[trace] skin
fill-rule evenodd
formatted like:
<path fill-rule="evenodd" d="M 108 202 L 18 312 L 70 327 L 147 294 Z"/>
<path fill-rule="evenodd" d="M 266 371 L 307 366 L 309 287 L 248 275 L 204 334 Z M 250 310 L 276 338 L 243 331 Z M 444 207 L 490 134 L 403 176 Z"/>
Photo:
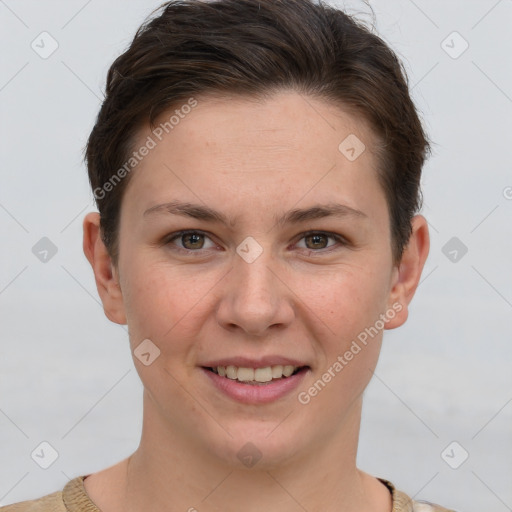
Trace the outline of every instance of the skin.
<path fill-rule="evenodd" d="M 373 133 L 363 121 L 324 101 L 284 90 L 261 102 L 247 98 L 198 98 L 198 104 L 138 165 L 124 194 L 120 220 L 120 257 L 116 268 L 99 236 L 99 214 L 90 212 L 84 219 L 84 251 L 92 267 L 106 316 L 113 322 L 129 325 L 131 354 L 144 339 L 149 339 L 160 349 L 160 356 L 147 367 L 134 355 L 134 364 L 144 386 L 144 412 L 141 442 L 135 453 L 115 466 L 89 476 L 84 482 L 87 493 L 103 512 L 148 510 L 255 511 L 391 512 L 391 494 L 379 480 L 355 467 L 363 393 L 371 378 L 381 349 L 382 329 L 306 406 L 298 401 L 298 392 L 309 389 L 362 332 L 398 303 L 403 308 L 384 324 L 387 330 L 404 324 L 430 248 L 426 219 L 419 214 L 412 219 L 413 233 L 399 265 L 393 265 L 388 210 L 384 194 L 377 180 Z M 311 367 L 299 389 L 270 404 L 242 405 L 213 388 L 199 366 L 217 357 L 243 356 L 255 358 L 272 354 L 297 358 Z M 148 208 L 174 199 L 207 205 L 238 221 L 232 226 L 163 213 L 143 215 Z M 363 212 L 365 216 L 329 217 L 281 226 L 276 225 L 273 215 L 328 202 L 341 203 Z M 337 147 L 351 133 L 365 143 L 367 149 L 354 161 L 349 161 Z M 250 264 L 236 253 L 237 246 L 250 235 L 264 251 Z M 255 445 L 263 457 L 251 469 L 244 466 L 236 455 L 248 441 Z M 169 235 L 183 229 L 201 230 L 198 240 L 182 237 L 169 242 Z M 309 230 L 335 233 L 346 238 L 346 245 L 324 235 L 317 239 L 302 234 Z M 141 144 L 151 132 L 148 128 L 140 133 Z"/>

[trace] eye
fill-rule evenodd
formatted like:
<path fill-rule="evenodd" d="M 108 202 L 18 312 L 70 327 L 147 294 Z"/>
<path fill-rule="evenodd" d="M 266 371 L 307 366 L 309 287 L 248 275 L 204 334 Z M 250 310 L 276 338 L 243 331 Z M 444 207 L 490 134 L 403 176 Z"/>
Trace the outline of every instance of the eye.
<path fill-rule="evenodd" d="M 173 245 L 172 250 L 188 254 L 195 253 L 201 254 L 202 249 L 207 250 L 216 246 L 205 232 L 194 230 L 175 232 L 163 241 L 164 245 Z M 348 243 L 342 236 L 327 232 L 311 231 L 302 234 L 299 241 L 306 240 L 306 245 L 302 247 L 312 253 L 323 253 L 325 249 L 329 249 L 337 243 L 326 245 L 329 239 L 333 240 L 339 244 L 348 246 Z M 205 247 L 205 239 L 210 240 L 211 245 Z M 181 247 L 175 242 L 177 239 Z"/>
<path fill-rule="evenodd" d="M 209 237 L 204 233 L 200 231 L 183 231 L 173 234 L 171 237 L 166 239 L 164 243 L 167 244 L 177 245 L 173 243 L 177 238 L 181 242 L 184 247 L 176 247 L 174 248 L 180 252 L 196 252 L 200 249 L 205 249 L 204 244 L 204 238 L 209 239 Z M 210 247 L 206 247 L 206 249 L 214 247 L 214 244 Z"/>
<path fill-rule="evenodd" d="M 317 231 L 313 231 L 302 234 L 301 240 L 306 240 L 306 245 L 305 249 L 313 250 L 313 252 L 321 252 L 318 250 L 326 249 L 331 247 L 337 244 L 332 244 L 328 246 L 325 245 L 328 239 L 331 239 L 343 245 L 346 245 L 346 241 L 340 236 L 332 233 L 321 232 Z"/>

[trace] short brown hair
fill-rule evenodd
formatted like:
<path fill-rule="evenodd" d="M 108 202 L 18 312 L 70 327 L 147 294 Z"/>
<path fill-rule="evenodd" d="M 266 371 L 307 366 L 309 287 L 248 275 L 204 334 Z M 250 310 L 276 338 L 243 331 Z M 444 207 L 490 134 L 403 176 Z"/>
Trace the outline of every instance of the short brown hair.
<path fill-rule="evenodd" d="M 148 18 L 137 31 L 128 49 L 115 60 L 108 72 L 105 98 L 86 146 L 86 159 L 90 182 L 100 214 L 102 238 L 115 265 L 118 261 L 118 230 L 121 201 L 130 177 L 126 172 L 114 183 L 112 179 L 130 157 L 139 130 L 147 123 L 153 128 L 156 117 L 176 105 L 203 94 L 222 93 L 265 97 L 278 90 L 287 89 L 336 103 L 368 122 L 379 140 L 378 178 L 386 197 L 390 218 L 393 261 L 398 264 L 411 233 L 411 219 L 421 206 L 420 173 L 431 148 L 409 93 L 407 74 L 401 62 L 385 42 L 352 16 L 321 1 L 305 0 L 176 0 L 165 3 Z"/>

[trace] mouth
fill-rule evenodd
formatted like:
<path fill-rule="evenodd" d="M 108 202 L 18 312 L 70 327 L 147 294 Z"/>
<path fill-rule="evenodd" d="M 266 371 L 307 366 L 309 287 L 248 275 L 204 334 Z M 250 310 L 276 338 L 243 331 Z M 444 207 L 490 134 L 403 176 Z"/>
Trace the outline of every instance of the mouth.
<path fill-rule="evenodd" d="M 222 377 L 244 384 L 256 386 L 264 386 L 279 381 L 283 381 L 288 379 L 299 373 L 307 371 L 311 367 L 307 366 L 277 365 L 260 368 L 238 367 L 231 365 L 227 366 L 204 367 L 204 369 Z"/>

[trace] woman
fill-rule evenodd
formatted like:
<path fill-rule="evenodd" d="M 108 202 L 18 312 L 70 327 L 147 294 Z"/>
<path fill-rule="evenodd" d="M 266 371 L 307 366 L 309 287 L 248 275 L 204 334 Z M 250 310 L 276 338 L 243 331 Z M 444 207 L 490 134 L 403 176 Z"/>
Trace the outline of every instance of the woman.
<path fill-rule="evenodd" d="M 5 507 L 6 512 L 26 510 L 91 511 L 200 510 L 392 512 L 448 510 L 437 505 L 416 502 L 385 479 L 368 474 L 355 467 L 363 394 L 378 360 L 384 330 L 404 324 L 428 254 L 429 237 L 426 219 L 417 213 L 420 206 L 420 176 L 429 145 L 409 93 L 401 63 L 383 41 L 340 10 L 306 0 L 223 0 L 212 2 L 185 0 L 168 3 L 140 28 L 128 50 L 114 62 L 108 74 L 106 96 L 87 145 L 86 157 L 91 185 L 99 210 L 84 217 L 84 252 L 90 261 L 106 316 L 115 323 L 127 324 L 134 363 L 144 386 L 143 431 L 139 447 L 130 457 L 100 472 L 74 478 L 62 490 L 42 498 Z"/>

